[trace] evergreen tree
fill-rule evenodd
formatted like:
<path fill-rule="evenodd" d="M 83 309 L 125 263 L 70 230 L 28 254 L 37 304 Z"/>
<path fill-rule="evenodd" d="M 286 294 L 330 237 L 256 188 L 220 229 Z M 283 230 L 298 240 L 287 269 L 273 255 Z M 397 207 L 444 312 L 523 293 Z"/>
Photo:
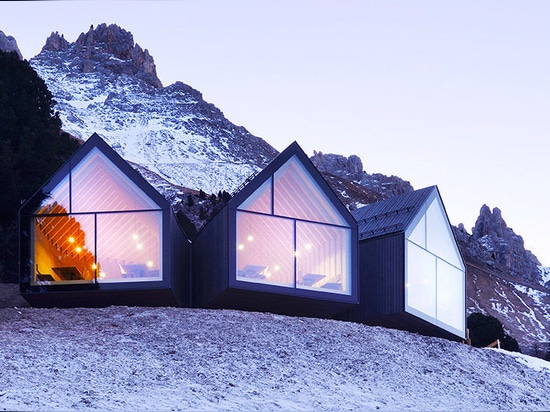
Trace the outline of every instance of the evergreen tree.
<path fill-rule="evenodd" d="M 481 314 L 482 313 L 472 313 L 467 319 L 467 326 L 470 332 L 470 337 L 472 346 L 479 347 L 485 347 L 498 339 L 501 341 L 501 348 L 511 351 L 521 352 L 517 340 L 511 337 L 505 333 L 502 323 L 494 317 Z"/>
<path fill-rule="evenodd" d="M 187 205 L 188 207 L 192 207 L 195 204 L 193 196 L 190 194 L 188 194 L 187 201 Z"/>
<path fill-rule="evenodd" d="M 201 200 L 205 200 L 206 198 L 206 194 L 201 188 L 199 194 L 199 199 Z"/>
<path fill-rule="evenodd" d="M 208 216 L 203 206 L 201 206 L 199 212 L 199 220 L 206 220 Z"/>
<path fill-rule="evenodd" d="M 186 235 L 190 240 L 194 240 L 198 233 L 196 227 L 192 222 L 182 211 L 178 211 L 176 214 L 176 219 L 177 217 L 178 222 Z"/>
<path fill-rule="evenodd" d="M 222 193 L 222 197 L 223 203 L 227 203 L 231 200 L 231 196 L 227 191 L 223 191 Z"/>
<path fill-rule="evenodd" d="M 31 67 L 27 61 L 21 60 L 15 52 L 0 52 L 0 237 L 0 243 L 4 246 L 0 252 L 0 281 L 17 281 L 17 241 L 13 242 L 17 230 L 16 219 L 17 213 L 22 203 L 36 192 L 74 152 L 80 145 L 78 141 L 61 131 L 61 123 L 58 113 L 54 113 L 54 101 L 44 82 Z"/>

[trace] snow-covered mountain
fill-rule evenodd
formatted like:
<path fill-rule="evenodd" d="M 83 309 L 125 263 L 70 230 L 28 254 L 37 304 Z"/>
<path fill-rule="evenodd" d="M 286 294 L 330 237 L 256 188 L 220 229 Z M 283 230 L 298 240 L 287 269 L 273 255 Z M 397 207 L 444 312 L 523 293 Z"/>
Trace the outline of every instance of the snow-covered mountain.
<path fill-rule="evenodd" d="M 132 34 L 117 26 L 103 24 L 84 33 L 74 42 L 70 43 L 57 33 L 53 33 L 47 40 L 42 52 L 30 60 L 31 65 L 46 82 L 57 103 L 64 130 L 85 141 L 96 131 L 124 158 L 153 172 L 175 185 L 216 194 L 220 190 L 233 191 L 250 175 L 260 170 L 277 155 L 277 151 L 261 138 L 251 135 L 245 128 L 232 125 L 215 106 L 204 101 L 200 92 L 180 82 L 164 87 L 157 77 L 153 58 L 134 41 Z"/>

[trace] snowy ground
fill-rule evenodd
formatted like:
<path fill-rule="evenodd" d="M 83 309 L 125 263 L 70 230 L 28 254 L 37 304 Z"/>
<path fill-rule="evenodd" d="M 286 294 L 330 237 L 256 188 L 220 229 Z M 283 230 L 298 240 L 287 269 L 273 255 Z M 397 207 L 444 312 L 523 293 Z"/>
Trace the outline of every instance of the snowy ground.
<path fill-rule="evenodd" d="M 11 307 L 0 309 L 0 410 L 341 410 L 550 410 L 550 363 L 534 358 L 492 349 L 476 349 L 463 344 L 393 330 L 337 321 L 287 317 L 271 314 L 173 308 L 110 307 L 103 309 L 40 309 Z"/>

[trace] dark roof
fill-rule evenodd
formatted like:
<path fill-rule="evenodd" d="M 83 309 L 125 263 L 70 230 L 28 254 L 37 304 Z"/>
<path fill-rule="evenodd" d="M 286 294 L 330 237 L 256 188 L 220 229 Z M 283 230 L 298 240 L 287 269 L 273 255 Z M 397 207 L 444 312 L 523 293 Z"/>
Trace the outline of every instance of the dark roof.
<path fill-rule="evenodd" d="M 353 211 L 352 214 L 358 223 L 359 241 L 363 240 L 405 231 L 423 205 L 434 191 L 438 191 L 437 186 L 431 186 L 422 189 L 389 198 L 363 207 Z"/>

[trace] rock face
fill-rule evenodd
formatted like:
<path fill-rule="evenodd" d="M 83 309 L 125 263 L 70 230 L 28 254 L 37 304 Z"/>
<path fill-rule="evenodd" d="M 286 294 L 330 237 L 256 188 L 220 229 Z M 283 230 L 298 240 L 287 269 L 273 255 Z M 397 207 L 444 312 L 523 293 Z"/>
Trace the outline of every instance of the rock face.
<path fill-rule="evenodd" d="M 74 44 L 69 43 L 64 37 L 57 32 L 51 34 L 42 50 L 43 51 L 58 52 L 72 49 L 73 55 L 79 59 L 77 67 L 83 73 L 99 72 L 103 71 L 131 75 L 144 81 L 153 87 L 161 88 L 162 84 L 156 73 L 156 68 L 153 57 L 149 53 L 147 49 L 143 50 L 134 40 L 132 34 L 116 25 L 99 24 L 96 29 L 92 25 L 86 34 L 82 32 Z"/>
<path fill-rule="evenodd" d="M 9 36 L 5 35 L 0 29 L 0 50 L 2 50 L 8 52 L 16 52 L 21 60 L 23 60 L 23 57 L 18 47 L 16 40 L 13 36 Z"/>
<path fill-rule="evenodd" d="M 531 283 L 540 284 L 541 280 L 540 262 L 530 251 L 525 249 L 523 238 L 515 233 L 512 229 L 508 227 L 502 216 L 501 210 L 495 207 L 492 211 L 485 203 L 481 208 L 480 213 L 470 236 L 461 224 L 458 228 L 454 231 L 461 246 L 466 259 L 479 262 L 489 266 L 494 269 L 505 272 L 511 276 Z"/>
<path fill-rule="evenodd" d="M 354 155 L 347 157 L 335 154 L 325 154 L 315 151 L 311 159 L 313 163 L 340 195 L 341 200 L 351 209 L 367 204 L 375 202 L 393 196 L 413 191 L 414 189 L 409 182 L 395 176 L 387 176 L 379 173 L 369 174 L 364 171 L 362 161 L 358 156 Z"/>

